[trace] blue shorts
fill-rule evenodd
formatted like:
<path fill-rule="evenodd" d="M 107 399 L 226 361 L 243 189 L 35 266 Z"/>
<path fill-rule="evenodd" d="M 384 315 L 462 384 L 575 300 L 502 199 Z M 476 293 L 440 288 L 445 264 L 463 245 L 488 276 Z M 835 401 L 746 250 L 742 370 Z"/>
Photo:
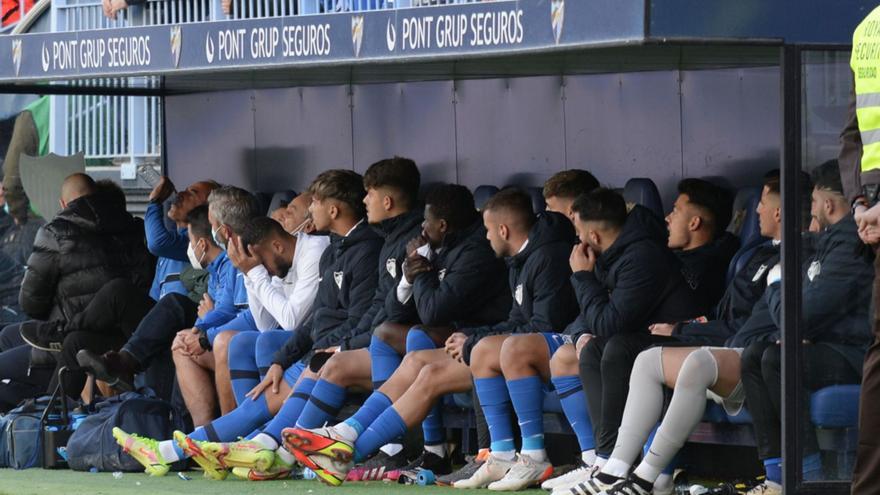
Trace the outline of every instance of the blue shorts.
<path fill-rule="evenodd" d="M 557 333 L 546 332 L 541 334 L 545 339 L 548 346 L 549 356 L 552 357 L 559 348 L 566 344 L 570 344 L 571 342 L 569 336 Z"/>
<path fill-rule="evenodd" d="M 306 363 L 299 361 L 291 366 L 285 370 L 284 375 L 284 379 L 290 388 L 293 388 L 302 372 L 306 369 Z"/>

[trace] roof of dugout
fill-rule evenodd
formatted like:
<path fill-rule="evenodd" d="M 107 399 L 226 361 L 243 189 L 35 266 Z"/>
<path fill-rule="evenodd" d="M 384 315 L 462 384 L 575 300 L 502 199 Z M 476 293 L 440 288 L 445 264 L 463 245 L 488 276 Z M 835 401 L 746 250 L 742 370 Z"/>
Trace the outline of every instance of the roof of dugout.
<path fill-rule="evenodd" d="M 784 44 L 827 48 L 849 46 L 853 28 L 876 4 L 876 0 L 503 0 L 455 5 L 136 27 L 102 30 L 0 36 L 0 92 L 164 94 L 242 88 L 485 77 L 647 70 L 675 67 L 734 66 L 780 63 L 777 47 Z M 132 76 L 158 76 L 147 78 L 125 79 Z"/>

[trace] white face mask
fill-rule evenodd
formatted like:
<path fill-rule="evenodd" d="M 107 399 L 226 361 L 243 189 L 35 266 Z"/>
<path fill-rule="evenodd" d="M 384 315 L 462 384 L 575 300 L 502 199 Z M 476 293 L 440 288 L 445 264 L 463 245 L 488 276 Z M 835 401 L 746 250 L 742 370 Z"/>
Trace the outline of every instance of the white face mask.
<path fill-rule="evenodd" d="M 188 244 L 187 255 L 190 262 L 193 268 L 198 270 L 203 269 L 202 263 L 201 263 L 206 253 L 203 253 L 201 257 L 197 257 L 194 250 L 192 244 Z"/>

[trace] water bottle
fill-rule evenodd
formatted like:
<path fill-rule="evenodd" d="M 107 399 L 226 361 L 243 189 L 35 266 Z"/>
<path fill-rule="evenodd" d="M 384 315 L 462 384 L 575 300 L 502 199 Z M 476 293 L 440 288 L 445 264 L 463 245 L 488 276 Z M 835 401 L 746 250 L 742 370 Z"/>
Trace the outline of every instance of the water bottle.
<path fill-rule="evenodd" d="M 86 413 L 74 411 L 71 415 L 70 424 L 71 430 L 76 430 L 85 419 L 88 415 Z"/>
<path fill-rule="evenodd" d="M 162 177 L 151 164 L 147 163 L 143 163 L 138 166 L 136 172 L 138 177 L 139 177 L 152 188 L 158 184 Z"/>
<path fill-rule="evenodd" d="M 316 474 L 310 469 L 309 468 L 305 468 L 302 473 L 302 478 L 308 480 L 312 480 L 316 478 Z"/>

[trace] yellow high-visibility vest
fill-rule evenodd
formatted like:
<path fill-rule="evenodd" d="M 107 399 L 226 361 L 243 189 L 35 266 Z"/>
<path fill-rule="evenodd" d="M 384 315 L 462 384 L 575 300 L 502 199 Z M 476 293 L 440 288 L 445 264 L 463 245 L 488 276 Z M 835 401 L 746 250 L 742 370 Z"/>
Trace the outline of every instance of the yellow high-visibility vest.
<path fill-rule="evenodd" d="M 863 153 L 861 163 L 862 172 L 880 168 L 880 7 L 877 7 L 858 25 L 853 34 L 853 46 L 851 58 L 851 66 L 855 79 L 856 108 L 858 123 L 863 146 Z"/>

